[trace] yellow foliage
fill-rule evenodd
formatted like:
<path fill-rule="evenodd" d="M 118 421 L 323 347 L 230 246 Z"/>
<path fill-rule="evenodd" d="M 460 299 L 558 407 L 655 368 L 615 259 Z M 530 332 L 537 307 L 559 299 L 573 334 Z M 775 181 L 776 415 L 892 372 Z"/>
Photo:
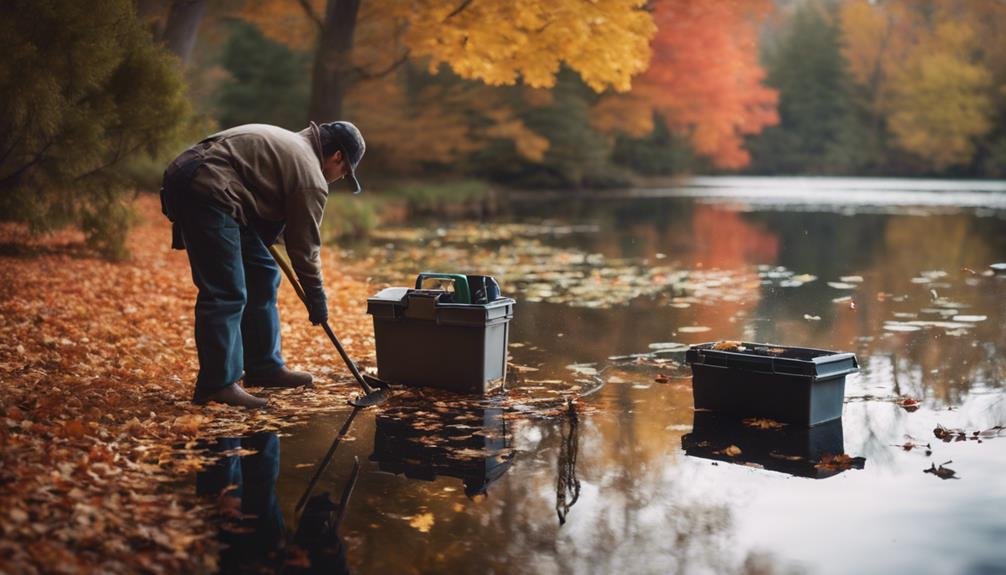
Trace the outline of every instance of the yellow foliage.
<path fill-rule="evenodd" d="M 591 125 L 597 130 L 603 133 L 611 133 L 618 132 L 637 138 L 642 137 L 652 132 L 654 128 L 653 117 L 653 107 L 649 100 L 641 95 L 642 90 L 637 90 L 625 95 L 608 95 L 601 99 L 593 108 L 591 112 Z"/>
<path fill-rule="evenodd" d="M 415 0 L 396 4 L 410 22 L 405 40 L 416 56 L 428 56 L 431 71 L 445 63 L 460 76 L 494 85 L 512 85 L 520 78 L 531 87 L 551 87 L 562 62 L 575 71 L 597 92 L 611 87 L 619 91 L 629 90 L 631 76 L 646 70 L 650 56 L 649 41 L 655 30 L 650 13 L 645 10 L 645 0 L 528 0 L 521 2 L 472 2 L 456 13 L 457 3 L 440 0 Z"/>
<path fill-rule="evenodd" d="M 451 163 L 487 144 L 490 138 L 513 140 L 518 153 L 530 161 L 541 161 L 549 147 L 548 140 L 529 129 L 502 100 L 501 94 L 480 84 L 429 85 L 412 94 L 407 90 L 400 74 L 361 83 L 346 99 L 347 114 L 367 135 L 368 145 L 385 153 L 388 166 L 399 171 L 408 171 L 424 163 Z"/>
<path fill-rule="evenodd" d="M 974 154 L 976 139 L 988 133 L 992 126 L 991 116 L 994 108 L 988 94 L 991 84 L 991 74 L 980 64 L 968 60 L 976 49 L 974 32 L 964 23 L 945 22 L 937 25 L 932 35 L 919 42 L 892 75 L 892 85 L 887 109 L 888 126 L 899 148 L 926 159 L 936 170 L 968 162 Z"/>
<path fill-rule="evenodd" d="M 317 24 L 308 17 L 299 3 L 288 0 L 249 0 L 238 13 L 239 17 L 255 25 L 259 28 L 266 37 L 296 50 L 306 51 L 314 48 L 319 30 Z M 326 0 L 308 0 L 316 14 L 324 14 Z"/>
<path fill-rule="evenodd" d="M 522 2 L 466 2 L 435 0 L 391 0 L 381 3 L 364 3 L 359 14 L 357 45 L 353 55 L 358 65 L 374 59 L 374 54 L 395 45 L 400 36 L 413 57 L 426 58 L 432 72 L 445 64 L 463 78 L 479 80 L 491 85 L 511 85 L 521 78 L 529 87 L 553 87 L 560 65 L 564 63 L 577 72 L 596 91 L 612 88 L 621 91 L 629 90 L 631 77 L 646 69 L 650 56 L 649 42 L 655 28 L 645 0 L 526 0 Z M 240 13 L 241 17 L 257 25 L 266 36 L 296 49 L 309 49 L 315 45 L 319 29 L 298 3 L 287 0 L 250 0 Z M 308 0 L 317 15 L 324 15 L 325 1 Z"/>

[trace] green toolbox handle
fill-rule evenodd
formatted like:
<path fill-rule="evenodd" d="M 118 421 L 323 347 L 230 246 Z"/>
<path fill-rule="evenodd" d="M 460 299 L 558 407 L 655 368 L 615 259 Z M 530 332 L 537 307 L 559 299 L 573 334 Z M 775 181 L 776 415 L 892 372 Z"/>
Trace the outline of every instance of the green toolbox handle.
<path fill-rule="evenodd" d="M 422 284 L 425 279 L 443 279 L 453 281 L 454 287 L 454 303 L 471 304 L 471 299 L 467 276 L 462 274 L 438 273 L 434 272 L 422 272 L 417 276 L 416 285 L 416 289 L 422 289 Z"/>

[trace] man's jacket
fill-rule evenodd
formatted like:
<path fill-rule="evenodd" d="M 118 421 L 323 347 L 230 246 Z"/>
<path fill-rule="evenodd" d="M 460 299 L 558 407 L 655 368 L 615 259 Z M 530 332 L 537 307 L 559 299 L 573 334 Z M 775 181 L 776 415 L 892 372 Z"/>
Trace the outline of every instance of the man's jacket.
<path fill-rule="evenodd" d="M 179 156 L 165 171 L 166 183 L 176 171 L 186 172 L 194 165 L 188 190 L 206 195 L 229 210 L 238 222 L 255 229 L 267 245 L 273 243 L 281 229 L 290 260 L 309 299 L 324 297 L 320 260 L 321 224 L 328 193 L 328 185 L 321 168 L 322 156 L 319 129 L 313 121 L 309 127 L 297 133 L 273 126 L 260 124 L 241 125 L 212 135 Z"/>

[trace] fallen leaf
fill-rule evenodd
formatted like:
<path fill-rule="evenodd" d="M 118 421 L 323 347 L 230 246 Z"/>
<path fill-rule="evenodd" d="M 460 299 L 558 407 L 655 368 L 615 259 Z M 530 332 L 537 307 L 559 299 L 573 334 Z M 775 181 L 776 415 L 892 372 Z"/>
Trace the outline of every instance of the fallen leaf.
<path fill-rule="evenodd" d="M 412 527 L 423 533 L 429 532 L 434 524 L 434 514 L 431 512 L 421 514 L 411 517 L 409 524 Z"/>
<path fill-rule="evenodd" d="M 741 449 L 735 445 L 730 445 L 723 450 L 723 454 L 724 454 L 730 457 L 736 457 L 742 453 Z"/>
<path fill-rule="evenodd" d="M 952 463 L 952 461 L 946 461 L 937 468 L 934 462 L 929 469 L 923 469 L 924 473 L 931 473 L 942 479 L 958 478 L 955 471 L 944 466 L 947 464 Z"/>
<path fill-rule="evenodd" d="M 763 418 L 747 418 L 741 421 L 746 426 L 759 429 L 781 429 L 785 424 L 779 422 L 771 419 Z"/>
<path fill-rule="evenodd" d="M 712 347 L 713 350 L 730 351 L 736 351 L 742 346 L 742 342 L 729 340 L 726 340 L 715 343 Z"/>
<path fill-rule="evenodd" d="M 865 460 L 860 457 L 852 457 L 847 454 L 844 453 L 840 454 L 823 454 L 820 459 L 815 465 L 816 469 L 827 470 L 837 470 L 842 471 L 854 468 L 859 468 Z"/>
<path fill-rule="evenodd" d="M 913 412 L 917 410 L 920 405 L 919 401 L 911 397 L 906 397 L 899 399 L 896 403 L 908 412 Z"/>

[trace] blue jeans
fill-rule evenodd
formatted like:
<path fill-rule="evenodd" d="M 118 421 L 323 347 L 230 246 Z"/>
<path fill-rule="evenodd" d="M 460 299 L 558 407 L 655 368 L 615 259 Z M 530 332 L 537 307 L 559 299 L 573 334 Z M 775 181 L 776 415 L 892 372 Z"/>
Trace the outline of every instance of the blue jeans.
<path fill-rule="evenodd" d="M 195 338 L 200 367 L 196 383 L 197 393 L 210 393 L 228 386 L 241 378 L 243 370 L 252 375 L 267 374 L 282 367 L 277 292 L 281 276 L 279 267 L 256 232 L 249 227 L 243 226 L 221 205 L 190 190 L 184 190 L 176 196 L 176 222 L 181 230 L 198 294 L 195 310 Z"/>

